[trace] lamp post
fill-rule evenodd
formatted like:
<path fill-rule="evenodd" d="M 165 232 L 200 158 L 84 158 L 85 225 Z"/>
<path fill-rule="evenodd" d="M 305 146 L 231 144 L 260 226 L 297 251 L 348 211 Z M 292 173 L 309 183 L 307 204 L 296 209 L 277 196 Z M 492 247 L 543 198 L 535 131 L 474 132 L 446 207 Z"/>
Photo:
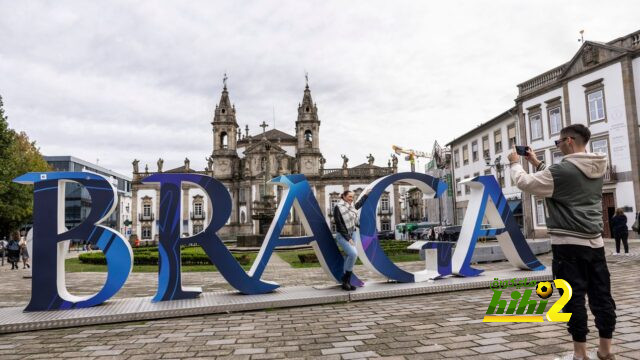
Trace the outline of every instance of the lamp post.
<path fill-rule="evenodd" d="M 491 163 L 491 160 L 488 156 L 484 158 L 486 166 L 490 168 L 495 168 L 496 170 L 496 176 L 498 181 L 501 188 L 504 187 L 503 177 L 501 176 L 504 169 L 504 164 L 501 163 L 501 155 L 500 155 L 495 158 L 493 163 Z"/>

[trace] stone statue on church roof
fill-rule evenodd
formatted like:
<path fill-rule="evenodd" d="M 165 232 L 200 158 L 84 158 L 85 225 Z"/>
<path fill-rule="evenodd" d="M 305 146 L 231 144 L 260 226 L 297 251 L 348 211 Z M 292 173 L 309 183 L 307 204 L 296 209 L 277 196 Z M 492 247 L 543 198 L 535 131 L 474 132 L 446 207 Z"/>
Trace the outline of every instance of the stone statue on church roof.
<path fill-rule="evenodd" d="M 367 160 L 369 165 L 373 165 L 375 159 L 372 155 L 371 153 L 367 156 Z"/>
<path fill-rule="evenodd" d="M 139 171 L 139 160 L 135 159 L 134 159 L 132 163 L 133 167 L 133 171 L 134 173 L 138 173 Z"/>
<path fill-rule="evenodd" d="M 349 160 L 347 156 L 343 154 L 342 156 L 341 154 L 341 156 L 343 160 L 342 168 L 345 169 L 349 168 L 348 167 L 348 162 Z"/>

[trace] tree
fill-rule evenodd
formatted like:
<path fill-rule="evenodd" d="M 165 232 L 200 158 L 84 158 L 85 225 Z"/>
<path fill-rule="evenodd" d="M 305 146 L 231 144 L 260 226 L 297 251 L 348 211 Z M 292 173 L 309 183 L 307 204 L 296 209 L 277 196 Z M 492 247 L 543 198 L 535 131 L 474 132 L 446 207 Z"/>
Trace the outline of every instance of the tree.
<path fill-rule="evenodd" d="M 0 237 L 9 235 L 10 231 L 17 229 L 31 219 L 33 207 L 33 187 L 15 183 L 11 181 L 18 176 L 28 172 L 50 171 L 50 167 L 43 158 L 34 142 L 30 141 L 27 135 L 23 132 L 17 133 L 9 128 L 7 118 L 4 111 L 2 99 L 0 95 Z"/>

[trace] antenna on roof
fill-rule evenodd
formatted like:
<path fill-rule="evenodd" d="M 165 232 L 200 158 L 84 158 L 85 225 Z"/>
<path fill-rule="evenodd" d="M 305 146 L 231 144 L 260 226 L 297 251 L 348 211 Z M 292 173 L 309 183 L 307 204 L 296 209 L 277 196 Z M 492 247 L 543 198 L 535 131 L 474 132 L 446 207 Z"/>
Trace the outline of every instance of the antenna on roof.
<path fill-rule="evenodd" d="M 580 42 L 584 43 L 584 30 L 581 30 L 579 31 L 580 35 L 580 39 L 578 39 L 578 42 Z"/>

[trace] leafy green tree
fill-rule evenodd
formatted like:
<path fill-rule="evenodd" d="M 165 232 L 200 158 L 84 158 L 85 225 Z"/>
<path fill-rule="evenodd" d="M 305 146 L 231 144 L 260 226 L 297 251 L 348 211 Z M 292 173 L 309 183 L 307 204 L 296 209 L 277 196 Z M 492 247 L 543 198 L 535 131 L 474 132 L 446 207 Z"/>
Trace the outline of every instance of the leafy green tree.
<path fill-rule="evenodd" d="M 30 141 L 27 135 L 23 132 L 17 133 L 9 128 L 7 118 L 4 111 L 2 99 L 0 95 L 0 237 L 9 235 L 10 231 L 17 229 L 22 225 L 30 221 L 32 215 L 33 205 L 32 187 L 11 182 L 14 178 L 27 172 L 40 171 L 49 171 L 50 167 L 43 158 L 34 142 Z"/>

